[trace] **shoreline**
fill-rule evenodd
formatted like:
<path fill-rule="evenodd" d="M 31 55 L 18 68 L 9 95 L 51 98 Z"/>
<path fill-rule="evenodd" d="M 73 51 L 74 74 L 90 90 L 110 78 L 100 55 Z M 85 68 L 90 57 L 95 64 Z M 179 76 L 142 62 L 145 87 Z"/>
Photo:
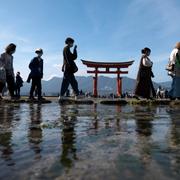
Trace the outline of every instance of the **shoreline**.
<path fill-rule="evenodd" d="M 46 100 L 39 101 L 37 100 L 30 100 L 29 101 L 28 96 L 22 96 L 21 99 L 13 100 L 12 100 L 7 97 L 0 101 L 0 103 L 37 103 L 42 104 L 47 103 L 56 102 L 63 105 L 64 104 L 95 104 L 114 105 L 128 105 L 126 104 L 133 105 L 180 105 L 180 100 L 161 99 L 150 100 L 142 99 L 138 100 L 134 98 L 114 98 L 116 99 L 108 98 L 82 98 L 75 100 L 74 98 L 70 97 L 64 99 L 59 101 L 58 98 L 58 97 L 53 96 L 49 96 L 45 97 Z"/>

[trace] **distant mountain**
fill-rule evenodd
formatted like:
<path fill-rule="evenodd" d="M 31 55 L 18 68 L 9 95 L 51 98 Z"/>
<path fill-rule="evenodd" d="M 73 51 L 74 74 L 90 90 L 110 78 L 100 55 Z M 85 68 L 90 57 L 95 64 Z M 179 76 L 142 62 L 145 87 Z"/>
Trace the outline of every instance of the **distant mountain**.
<path fill-rule="evenodd" d="M 163 87 L 169 89 L 170 89 L 172 82 L 170 81 L 166 81 L 168 82 L 164 82 L 158 83 Z"/>
<path fill-rule="evenodd" d="M 98 90 L 99 94 L 105 94 L 112 93 L 116 93 L 117 84 L 116 83 L 116 78 L 114 78 L 103 76 L 99 76 L 98 79 Z M 58 95 L 58 93 L 59 93 L 62 81 L 62 78 L 58 77 L 53 77 L 53 78 L 47 81 L 42 80 L 42 85 L 43 93 L 45 93 L 47 95 Z M 92 92 L 93 88 L 93 77 L 91 76 L 86 77 L 84 76 L 77 76 L 76 78 L 78 82 L 79 87 L 80 91 L 81 89 L 85 92 Z M 137 80 L 126 77 L 123 77 L 122 80 L 122 88 L 123 92 L 133 92 Z M 24 81 L 24 85 L 21 89 L 21 94 L 23 94 L 27 95 L 29 92 L 30 88 L 30 84 L 25 82 Z M 171 86 L 171 82 L 165 82 L 158 84 L 159 83 L 154 83 L 155 88 L 156 88 L 160 85 L 163 87 L 168 88 Z"/>

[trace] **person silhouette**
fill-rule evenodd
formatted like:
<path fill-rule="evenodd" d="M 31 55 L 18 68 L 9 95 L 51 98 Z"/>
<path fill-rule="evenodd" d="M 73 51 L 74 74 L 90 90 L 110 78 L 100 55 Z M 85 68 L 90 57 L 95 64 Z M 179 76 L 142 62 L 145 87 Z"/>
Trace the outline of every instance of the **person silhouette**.
<path fill-rule="evenodd" d="M 65 99 L 64 98 L 64 95 L 66 92 L 68 88 L 68 87 L 70 83 L 75 94 L 75 99 L 77 99 L 79 94 L 78 83 L 76 79 L 75 78 L 74 73 L 77 72 L 78 69 L 74 61 L 77 59 L 77 45 L 74 46 L 73 54 L 70 50 L 70 48 L 72 48 L 74 43 L 74 39 L 68 37 L 65 41 L 66 46 L 64 47 L 63 54 L 64 61 L 63 63 L 62 70 L 64 73 L 63 80 L 61 86 L 60 95 L 58 99 L 61 100 Z"/>

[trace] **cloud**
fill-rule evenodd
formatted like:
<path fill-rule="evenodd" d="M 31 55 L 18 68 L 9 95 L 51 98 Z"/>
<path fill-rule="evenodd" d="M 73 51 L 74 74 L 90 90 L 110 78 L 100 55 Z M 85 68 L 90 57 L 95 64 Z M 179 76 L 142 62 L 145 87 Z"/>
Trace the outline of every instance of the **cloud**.
<path fill-rule="evenodd" d="M 116 41 L 118 40 L 123 42 L 124 43 L 128 42 L 130 36 L 132 40 L 138 38 L 140 42 L 141 41 L 148 41 L 149 37 L 153 37 L 150 39 L 166 37 L 170 35 L 174 35 L 174 33 L 179 33 L 180 31 L 180 27 L 177 21 L 176 20 L 180 15 L 180 13 L 179 8 L 175 2 L 175 1 L 169 0 L 163 1 L 165 0 L 134 0 L 130 2 L 132 3 L 127 4 L 124 14 L 119 13 L 119 22 L 116 27 L 114 33 L 112 33 L 112 38 Z M 136 36 L 135 38 L 133 37 Z"/>

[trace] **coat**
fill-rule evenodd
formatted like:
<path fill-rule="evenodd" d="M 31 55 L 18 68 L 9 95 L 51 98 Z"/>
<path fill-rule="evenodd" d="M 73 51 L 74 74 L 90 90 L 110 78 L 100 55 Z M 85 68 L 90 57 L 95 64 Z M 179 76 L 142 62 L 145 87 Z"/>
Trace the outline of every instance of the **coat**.
<path fill-rule="evenodd" d="M 152 67 L 148 67 L 143 65 L 143 61 L 144 55 L 142 55 L 140 62 L 139 68 L 136 81 L 135 94 L 136 96 L 140 96 L 144 98 L 150 98 L 152 94 L 153 97 L 155 97 L 155 93 L 156 95 L 153 85 L 153 81 L 152 83 L 151 77 L 153 77 L 154 76 L 152 72 Z"/>
<path fill-rule="evenodd" d="M 66 46 L 65 48 L 64 46 L 63 53 L 63 65 L 62 70 L 63 72 L 74 73 L 78 71 L 78 69 L 74 61 L 77 59 L 77 51 L 75 48 L 72 54 L 70 50 L 70 47 Z"/>
<path fill-rule="evenodd" d="M 40 59 L 39 61 L 38 57 L 36 57 L 32 59 L 29 65 L 29 67 L 31 71 L 29 75 L 29 78 L 42 78 L 43 76 L 43 59 Z"/>

